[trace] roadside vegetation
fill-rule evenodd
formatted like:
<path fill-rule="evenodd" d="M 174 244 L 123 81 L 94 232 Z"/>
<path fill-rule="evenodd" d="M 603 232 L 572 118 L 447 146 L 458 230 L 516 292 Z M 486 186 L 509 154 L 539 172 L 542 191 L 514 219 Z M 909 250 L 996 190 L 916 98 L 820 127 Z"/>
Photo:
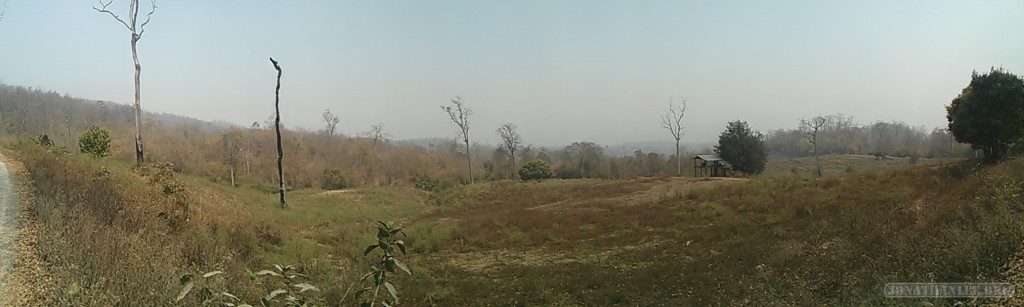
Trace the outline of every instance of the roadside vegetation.
<path fill-rule="evenodd" d="M 442 204 L 429 203 L 430 190 L 396 187 L 371 187 L 347 190 L 301 189 L 292 192 L 291 209 L 276 209 L 274 193 L 245 186 L 235 188 L 204 178 L 172 173 L 158 163 L 135 169 L 130 162 L 56 153 L 26 142 L 15 151 L 29 170 L 40 198 L 33 211 L 40 225 L 38 250 L 56 275 L 55 301 L 77 305 L 170 304 L 179 293 L 181 275 L 218 270 L 224 272 L 214 286 L 240 297 L 263 297 L 279 285 L 250 279 L 250 273 L 288 263 L 319 290 L 303 294 L 324 304 L 354 303 L 359 280 L 376 260 L 363 255 L 366 247 L 376 241 L 376 219 L 405 225 L 407 257 L 403 259 L 412 275 L 394 277 L 403 305 L 505 305 L 710 304 L 795 304 L 812 301 L 838 305 L 865 302 L 890 304 L 919 302 L 886 300 L 877 289 L 888 281 L 997 281 L 1000 268 L 1017 250 L 1024 236 L 1021 230 L 1024 161 L 1014 160 L 994 166 L 980 166 L 969 162 L 864 171 L 841 177 L 811 178 L 809 174 L 778 173 L 743 179 L 658 178 L 624 180 L 499 181 L 449 188 L 454 196 Z"/>

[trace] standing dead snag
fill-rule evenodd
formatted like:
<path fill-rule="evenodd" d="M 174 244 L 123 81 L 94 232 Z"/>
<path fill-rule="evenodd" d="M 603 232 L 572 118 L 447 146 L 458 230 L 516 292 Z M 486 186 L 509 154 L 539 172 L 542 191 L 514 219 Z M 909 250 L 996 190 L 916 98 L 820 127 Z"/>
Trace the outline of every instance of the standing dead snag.
<path fill-rule="evenodd" d="M 470 184 L 474 183 L 472 170 L 470 142 L 468 133 L 469 127 L 468 117 L 472 114 L 472 110 L 464 106 L 464 102 L 461 97 L 458 96 L 451 100 L 452 106 L 441 106 L 441 109 L 448 114 L 452 123 L 456 124 L 459 128 L 458 135 L 466 145 L 467 166 L 469 170 Z"/>
<path fill-rule="evenodd" d="M 521 137 L 517 130 L 517 125 L 510 123 L 504 123 L 496 131 L 501 138 L 505 149 L 509 152 L 509 156 L 511 159 L 510 178 L 515 172 L 515 153 L 517 148 L 521 146 Z"/>
<path fill-rule="evenodd" d="M 817 147 L 816 138 L 818 131 L 824 126 L 827 121 L 827 118 L 822 116 L 818 116 L 811 119 L 812 120 L 801 119 L 801 127 L 805 132 L 804 136 L 812 145 L 815 158 L 817 171 L 816 173 L 817 177 L 822 177 L 822 171 Z"/>
<path fill-rule="evenodd" d="M 283 152 L 281 139 L 280 120 L 279 97 L 281 82 L 282 69 L 280 67 L 278 62 L 271 57 L 270 60 L 277 71 L 277 82 L 275 92 L 275 127 L 277 143 L 278 161 L 279 191 L 280 189 L 280 200 L 282 208 L 286 208 L 286 201 L 285 192 L 286 194 L 285 184 L 283 178 Z"/>
<path fill-rule="evenodd" d="M 141 38 L 144 32 L 144 28 L 150 21 L 152 16 L 156 9 L 155 0 L 150 0 L 151 4 L 151 9 L 146 18 L 140 25 L 137 22 L 139 7 L 139 0 L 131 0 L 129 6 L 128 17 L 128 22 L 126 22 L 107 8 L 114 1 L 111 0 L 105 3 L 100 1 L 101 8 L 93 7 L 97 12 L 108 14 L 127 28 L 131 34 L 131 49 L 135 70 L 135 97 L 134 110 L 136 130 L 136 135 L 135 139 L 136 147 L 136 159 L 139 164 L 144 163 L 144 152 L 141 134 L 142 118 L 140 100 L 140 83 L 141 67 L 137 53 L 137 43 Z"/>
<path fill-rule="evenodd" d="M 681 121 L 685 115 L 686 107 L 686 103 L 685 99 L 681 99 L 682 103 L 678 106 L 674 106 L 672 103 L 672 99 L 670 96 L 669 107 L 666 113 L 662 115 L 662 127 L 669 131 L 675 141 L 676 160 L 677 168 L 677 176 L 681 175 L 680 141 L 682 136 L 686 134 L 682 131 L 686 128 L 681 126 Z"/>
<path fill-rule="evenodd" d="M 337 128 L 336 128 L 340 120 L 338 116 L 330 112 L 327 108 L 322 115 L 324 120 L 326 124 L 326 128 L 325 129 L 329 136 L 333 137 L 335 134 Z"/>

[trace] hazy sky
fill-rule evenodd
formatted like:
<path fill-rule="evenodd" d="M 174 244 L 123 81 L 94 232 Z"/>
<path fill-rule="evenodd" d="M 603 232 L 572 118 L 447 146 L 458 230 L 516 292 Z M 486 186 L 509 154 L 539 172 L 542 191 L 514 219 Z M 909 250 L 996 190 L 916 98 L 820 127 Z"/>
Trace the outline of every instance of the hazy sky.
<path fill-rule="evenodd" d="M 1024 1 L 442 1 L 161 1 L 140 43 L 143 109 L 247 125 L 272 115 L 275 71 L 267 56 L 278 58 L 283 68 L 282 115 L 286 125 L 318 129 L 323 126 L 321 113 L 328 108 L 341 117 L 340 129 L 347 134 L 357 133 L 380 121 L 398 139 L 454 135 L 455 129 L 438 107 L 459 94 L 473 110 L 471 137 L 482 143 L 498 143 L 494 131 L 501 122 L 516 122 L 527 144 L 561 144 L 583 139 L 604 144 L 671 139 L 658 123 L 671 95 L 688 99 L 685 142 L 713 141 L 730 120 L 743 119 L 759 130 L 795 127 L 799 118 L 822 114 L 844 113 L 863 123 L 878 120 L 901 120 L 915 126 L 945 126 L 944 106 L 968 84 L 972 70 L 986 71 L 993 65 L 1024 75 Z M 130 103 L 134 98 L 128 30 L 108 16 L 92 11 L 93 1 L 7 0 L 6 15 L 0 23 L 0 82 L 38 87 L 88 98 Z M 128 1 L 116 0 L 112 7 L 124 15 Z"/>

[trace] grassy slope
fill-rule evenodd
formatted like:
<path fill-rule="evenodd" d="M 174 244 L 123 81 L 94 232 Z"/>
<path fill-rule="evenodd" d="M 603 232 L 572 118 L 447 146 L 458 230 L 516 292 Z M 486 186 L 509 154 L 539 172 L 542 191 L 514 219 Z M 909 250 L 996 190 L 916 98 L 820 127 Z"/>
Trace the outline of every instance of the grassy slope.
<path fill-rule="evenodd" d="M 550 183 L 529 187 L 522 185 L 499 185 L 477 195 L 479 205 L 457 211 L 436 214 L 424 220 L 455 219 L 458 236 L 465 243 L 433 253 L 430 263 L 439 263 L 442 290 L 425 294 L 428 301 L 442 294 L 437 304 L 525 304 L 530 305 L 571 304 L 588 305 L 627 304 L 702 305 L 715 303 L 764 305 L 809 302 L 844 305 L 868 302 L 874 304 L 920 304 L 915 301 L 896 301 L 883 298 L 879 289 L 887 282 L 926 281 L 999 281 L 999 269 L 1016 250 L 1024 236 L 1020 225 L 1023 161 L 1015 161 L 973 174 L 971 167 L 917 167 L 899 171 L 868 172 L 849 177 L 815 180 L 789 175 L 772 176 L 710 188 L 688 188 L 694 183 L 676 182 L 650 190 L 658 199 L 630 204 L 616 196 L 631 193 L 642 183 L 626 182 L 592 185 L 582 190 L 569 189 L 570 200 L 556 211 L 529 210 L 539 204 L 559 200 L 515 197 L 529 194 L 522 189 L 545 190 Z"/>
<path fill-rule="evenodd" d="M 901 169 L 921 165 L 947 164 L 958 159 L 940 158 L 919 158 L 915 163 L 911 163 L 911 159 L 906 157 L 888 157 L 879 159 L 871 155 L 862 155 L 845 154 L 841 155 L 824 155 L 820 157 L 823 176 L 842 176 L 867 170 L 890 169 Z M 813 156 L 809 157 L 782 159 L 769 161 L 766 165 L 765 174 L 790 173 L 805 175 L 812 175 L 815 169 L 815 160 Z"/>
<path fill-rule="evenodd" d="M 913 301 L 886 301 L 878 291 L 883 283 L 897 281 L 997 281 L 998 269 L 1024 239 L 1020 225 L 1023 160 L 980 170 L 965 166 L 917 166 L 895 171 L 867 171 L 841 178 L 810 179 L 786 173 L 743 180 L 649 178 L 624 181 L 592 180 L 552 180 L 539 183 L 496 182 L 473 185 L 456 192 L 453 203 L 440 207 L 425 204 L 426 193 L 408 188 L 386 187 L 337 192 L 306 190 L 289 193 L 290 209 L 277 209 L 274 195 L 256 186 L 230 187 L 197 177 L 178 177 L 189 189 L 191 218 L 186 227 L 169 227 L 146 207 L 160 203 L 159 191 L 127 165 L 83 157 L 49 158 L 37 151 L 20 151 L 37 184 L 41 199 L 82 203 L 68 215 L 59 207 L 40 207 L 41 240 L 69 237 L 40 247 L 60 273 L 58 290 L 77 282 L 85 289 L 76 294 L 58 293 L 63 302 L 108 304 L 150 302 L 173 296 L 176 277 L 194 267 L 202 270 L 225 269 L 231 282 L 218 285 L 234 293 L 253 298 L 272 286 L 245 282 L 244 269 L 259 270 L 275 263 L 292 264 L 311 277 L 328 303 L 337 302 L 368 265 L 360 250 L 373 241 L 370 222 L 379 218 L 408 224 L 411 253 L 404 261 L 413 268 L 414 276 L 395 279 L 405 303 L 416 305 L 663 305 L 831 303 L 920 303 Z M 114 179 L 92 182 L 88 179 L 103 165 Z M 89 192 L 109 185 L 116 188 L 112 196 Z M 123 210 L 111 213 L 104 205 L 112 200 Z M 43 195 L 55 186 L 65 186 L 60 195 Z M 113 278 L 126 278 L 129 283 L 103 284 Z M 80 235 L 93 241 L 75 242 Z"/>

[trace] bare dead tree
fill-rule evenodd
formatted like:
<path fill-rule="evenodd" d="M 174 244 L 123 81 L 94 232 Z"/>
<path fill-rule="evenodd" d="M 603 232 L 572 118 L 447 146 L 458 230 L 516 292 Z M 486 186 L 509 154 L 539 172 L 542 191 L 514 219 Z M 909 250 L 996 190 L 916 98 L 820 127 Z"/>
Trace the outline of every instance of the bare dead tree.
<path fill-rule="evenodd" d="M 323 119 L 326 124 L 326 130 L 329 136 L 334 136 L 336 131 L 337 126 L 340 121 L 339 117 L 331 113 L 329 109 L 326 109 L 323 114 Z"/>
<path fill-rule="evenodd" d="M 522 145 L 521 137 L 517 130 L 517 125 L 510 123 L 505 123 L 498 128 L 496 132 L 502 139 L 504 147 L 508 151 L 511 161 L 510 176 L 514 176 L 516 163 L 515 162 L 515 152 Z"/>
<path fill-rule="evenodd" d="M 137 22 L 139 9 L 139 0 L 131 0 L 129 3 L 128 18 L 127 22 L 107 8 L 114 1 L 111 0 L 105 3 L 100 1 L 101 8 L 93 7 L 97 12 L 108 14 L 127 28 L 131 34 L 131 49 L 135 70 L 135 100 L 134 107 L 136 131 L 135 144 L 136 142 L 136 159 L 139 164 L 144 163 L 144 153 L 141 133 L 142 121 L 141 117 L 140 92 L 140 84 L 141 66 L 138 58 L 137 45 L 145 30 L 145 26 L 151 21 L 151 17 L 154 13 L 157 7 L 154 0 L 150 0 L 151 4 L 151 8 L 144 21 L 140 24 Z"/>
<path fill-rule="evenodd" d="M 677 106 L 672 104 L 673 99 L 670 97 L 668 110 L 661 116 L 662 122 L 662 127 L 668 130 L 675 141 L 677 171 L 677 175 L 681 175 L 680 138 L 685 135 L 684 130 L 686 128 L 681 126 L 681 122 L 685 114 L 686 108 L 686 100 L 681 98 L 681 104 Z"/>
<path fill-rule="evenodd" d="M 824 126 L 827 121 L 827 118 L 819 115 L 809 120 L 805 119 L 800 119 L 800 126 L 803 131 L 804 129 L 804 136 L 812 145 L 814 155 L 817 169 L 816 173 L 817 177 L 822 177 L 822 173 L 820 161 L 818 153 L 817 142 L 816 137 L 820 129 Z"/>
<path fill-rule="evenodd" d="M 380 143 L 387 142 L 387 139 L 392 136 L 385 132 L 383 123 L 377 123 L 379 124 L 372 125 L 369 131 L 363 133 L 364 136 L 371 139 L 372 143 L 371 150 L 375 150 L 375 147 Z"/>
<path fill-rule="evenodd" d="M 462 98 L 458 96 L 451 100 L 452 106 L 441 106 L 441 109 L 448 114 L 452 123 L 456 124 L 459 128 L 458 135 L 466 145 L 466 154 L 470 180 L 470 184 L 474 184 L 471 159 L 471 152 L 469 134 L 469 128 L 470 128 L 468 119 L 471 114 L 472 116 L 472 110 L 465 106 Z"/>
<path fill-rule="evenodd" d="M 68 147 L 73 149 L 75 145 L 74 138 L 71 131 L 70 115 L 71 113 L 71 102 L 69 101 L 66 108 L 65 116 L 65 122 L 67 130 L 68 135 L 69 143 Z"/>
<path fill-rule="evenodd" d="M 222 135 L 221 145 L 225 155 L 224 163 L 228 164 L 230 172 L 230 179 L 232 187 L 236 187 L 235 180 L 235 169 L 240 159 L 241 154 L 245 148 L 242 143 L 244 138 L 240 130 L 233 130 Z"/>
<path fill-rule="evenodd" d="M 270 60 L 277 72 L 277 82 L 275 92 L 275 112 L 274 123 L 275 127 L 278 157 L 277 161 L 278 167 L 279 186 L 280 196 L 280 200 L 282 208 L 286 208 L 286 197 L 285 195 L 286 191 L 283 176 L 283 151 L 281 139 L 280 119 L 279 98 L 280 94 L 282 70 L 278 62 L 271 57 Z"/>

